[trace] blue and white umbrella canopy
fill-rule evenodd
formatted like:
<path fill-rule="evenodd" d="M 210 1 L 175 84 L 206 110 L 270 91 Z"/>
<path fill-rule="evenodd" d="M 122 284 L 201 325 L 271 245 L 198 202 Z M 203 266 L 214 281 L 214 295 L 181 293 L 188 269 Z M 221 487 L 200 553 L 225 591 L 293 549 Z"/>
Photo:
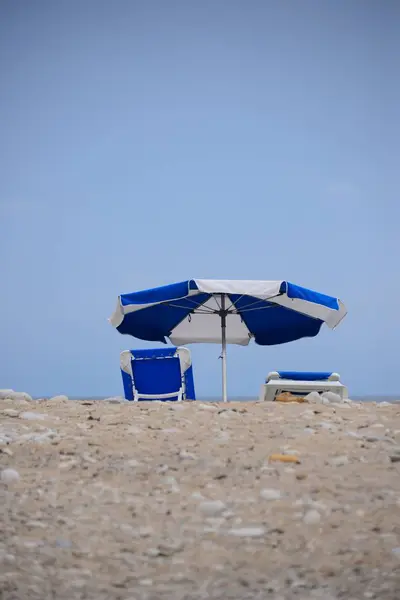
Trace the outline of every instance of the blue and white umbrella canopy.
<path fill-rule="evenodd" d="M 285 281 L 216 280 L 193 279 L 178 283 L 119 296 L 117 307 L 110 320 L 112 325 L 122 334 L 128 334 L 143 340 L 165 342 L 169 339 L 176 346 L 191 343 L 222 343 L 223 375 L 223 396 L 226 401 L 226 344 L 247 345 L 253 338 L 258 345 L 273 345 L 285 343 L 306 337 L 313 337 L 318 334 L 323 323 L 334 329 L 347 313 L 343 303 L 337 298 L 318 293 Z"/>

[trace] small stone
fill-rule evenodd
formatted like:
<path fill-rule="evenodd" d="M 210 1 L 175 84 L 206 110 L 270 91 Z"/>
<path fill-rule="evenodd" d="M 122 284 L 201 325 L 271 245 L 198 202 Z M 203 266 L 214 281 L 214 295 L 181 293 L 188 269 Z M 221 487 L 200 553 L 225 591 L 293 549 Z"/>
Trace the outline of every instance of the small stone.
<path fill-rule="evenodd" d="M 86 462 L 93 464 L 97 463 L 97 460 L 95 459 L 87 453 L 83 453 L 82 455 L 82 459 Z"/>
<path fill-rule="evenodd" d="M 20 413 L 17 410 L 13 409 L 9 408 L 11 409 L 4 409 L 2 412 L 3 415 L 6 416 L 14 418 L 18 417 Z"/>
<path fill-rule="evenodd" d="M 260 491 L 260 497 L 265 500 L 271 501 L 281 499 L 282 495 L 280 491 L 281 490 L 269 488 L 265 488 Z"/>
<path fill-rule="evenodd" d="M 204 497 L 200 492 L 196 491 L 191 494 L 191 497 L 196 500 L 204 500 Z"/>
<path fill-rule="evenodd" d="M 310 403 L 321 403 L 322 399 L 322 398 L 318 392 L 312 391 L 314 392 L 310 392 L 304 399 Z"/>
<path fill-rule="evenodd" d="M 400 557 L 400 547 L 396 547 L 392 549 L 392 553 L 397 556 Z"/>
<path fill-rule="evenodd" d="M 390 449 L 390 458 L 391 462 L 395 463 L 400 462 L 400 446 L 395 446 L 391 448 Z"/>
<path fill-rule="evenodd" d="M 228 531 L 228 534 L 237 537 L 249 537 L 254 538 L 261 537 L 265 535 L 265 528 L 261 527 L 242 527 L 240 528 L 234 528 Z"/>
<path fill-rule="evenodd" d="M 34 412 L 30 412 L 28 411 L 29 412 L 24 412 L 20 413 L 19 417 L 26 420 L 32 420 L 30 421 L 37 420 L 44 420 L 49 417 L 48 416 L 47 414 Z"/>
<path fill-rule="evenodd" d="M 170 486 L 170 491 L 173 493 L 178 493 L 180 492 L 180 488 L 175 478 L 171 476 L 168 476 L 164 478 L 164 482 L 165 484 Z"/>
<path fill-rule="evenodd" d="M 72 543 L 68 540 L 57 538 L 55 544 L 56 542 L 56 546 L 63 549 L 67 549 L 72 547 Z"/>
<path fill-rule="evenodd" d="M 13 456 L 14 452 L 13 454 L 12 450 L 6 447 L 1 448 L 0 446 L 0 453 L 5 454 L 9 456 Z"/>
<path fill-rule="evenodd" d="M 316 510 L 321 513 L 326 513 L 326 514 L 330 513 L 330 510 L 327 505 L 319 501 L 313 501 L 312 504 L 312 508 Z"/>
<path fill-rule="evenodd" d="M 296 479 L 299 480 L 304 480 L 308 477 L 307 473 L 297 473 L 296 475 Z"/>
<path fill-rule="evenodd" d="M 10 554 L 5 554 L 1 557 L 4 562 L 8 564 L 13 564 L 16 562 L 16 558 L 14 555 Z"/>
<path fill-rule="evenodd" d="M 35 528 L 46 529 L 48 525 L 40 521 L 34 520 L 27 522 L 27 526 L 33 528 Z"/>
<path fill-rule="evenodd" d="M 299 455 L 300 453 L 299 451 L 293 448 L 286 446 L 282 448 L 282 454 L 289 455 Z"/>
<path fill-rule="evenodd" d="M 147 538 L 151 536 L 154 532 L 154 530 L 150 527 L 143 526 L 138 529 L 138 533 L 139 537 L 143 538 Z"/>
<path fill-rule="evenodd" d="M 178 540 L 178 541 L 167 542 L 163 542 L 158 545 L 158 551 L 160 556 L 164 556 L 167 557 L 177 553 L 183 550 L 184 546 L 182 542 Z"/>
<path fill-rule="evenodd" d="M 329 400 L 330 403 L 342 403 L 343 401 L 340 395 L 330 391 L 326 392 L 325 391 L 322 395 L 322 398 Z"/>
<path fill-rule="evenodd" d="M 0 478 L 2 482 L 8 485 L 12 484 L 18 481 L 19 481 L 20 477 L 19 473 L 15 470 L 11 468 L 7 468 L 7 469 L 2 470 Z"/>
<path fill-rule="evenodd" d="M 303 429 L 304 433 L 311 435 L 316 433 L 315 429 L 308 427 L 307 427 Z"/>
<path fill-rule="evenodd" d="M 163 464 L 156 468 L 156 472 L 160 474 L 163 474 L 167 472 L 169 468 L 170 467 L 166 464 Z"/>
<path fill-rule="evenodd" d="M 107 398 L 103 401 L 113 404 L 117 404 L 126 402 L 125 398 L 124 398 L 120 396 L 118 397 L 113 397 Z"/>
<path fill-rule="evenodd" d="M 199 404 L 197 404 L 197 408 L 201 410 L 210 411 L 218 411 L 218 407 L 211 403 L 207 404 L 201 403 Z"/>
<path fill-rule="evenodd" d="M 234 517 L 235 515 L 235 513 L 233 511 L 227 510 L 223 512 L 221 516 L 225 519 L 230 519 Z"/>
<path fill-rule="evenodd" d="M 391 406 L 391 403 L 387 402 L 388 401 L 385 401 L 377 403 L 377 408 L 382 408 Z"/>
<path fill-rule="evenodd" d="M 150 548 L 146 550 L 146 555 L 150 557 L 158 557 L 160 554 L 160 552 L 158 548 Z"/>
<path fill-rule="evenodd" d="M 330 460 L 330 464 L 334 466 L 343 466 L 349 463 L 349 460 L 347 456 L 345 455 L 341 456 L 338 456 L 334 457 Z"/>
<path fill-rule="evenodd" d="M 24 392 L 13 392 L 6 397 L 10 398 L 14 401 L 22 403 L 29 403 L 33 401 L 32 397 L 28 394 Z"/>
<path fill-rule="evenodd" d="M 185 450 L 181 450 L 179 453 L 179 457 L 182 459 L 186 459 L 195 460 L 196 458 L 197 457 L 193 454 Z"/>
<path fill-rule="evenodd" d="M 50 401 L 57 401 L 59 402 L 68 401 L 68 396 L 64 395 L 57 395 L 50 398 Z"/>
<path fill-rule="evenodd" d="M 214 516 L 220 514 L 225 510 L 226 506 L 221 500 L 207 500 L 199 503 L 199 510 L 205 515 L 210 516 Z"/>
<path fill-rule="evenodd" d="M 320 514 L 317 510 L 313 509 L 307 511 L 303 518 L 303 522 L 308 525 L 314 525 L 319 523 L 321 519 L 321 515 Z"/>

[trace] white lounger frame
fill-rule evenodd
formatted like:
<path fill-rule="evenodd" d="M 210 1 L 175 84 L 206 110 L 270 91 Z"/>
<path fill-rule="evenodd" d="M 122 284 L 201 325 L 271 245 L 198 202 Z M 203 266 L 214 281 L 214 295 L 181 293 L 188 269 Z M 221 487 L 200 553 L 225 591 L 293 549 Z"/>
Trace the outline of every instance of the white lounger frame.
<path fill-rule="evenodd" d="M 266 383 L 261 386 L 259 401 L 274 401 L 277 395 L 284 392 L 290 392 L 296 394 L 302 394 L 306 395 L 314 391 L 321 393 L 329 391 L 333 392 L 339 395 L 343 400 L 348 398 L 348 390 L 340 381 L 340 375 L 333 372 L 327 380 L 317 380 L 313 381 L 282 379 L 278 372 L 270 372 L 267 377 Z"/>

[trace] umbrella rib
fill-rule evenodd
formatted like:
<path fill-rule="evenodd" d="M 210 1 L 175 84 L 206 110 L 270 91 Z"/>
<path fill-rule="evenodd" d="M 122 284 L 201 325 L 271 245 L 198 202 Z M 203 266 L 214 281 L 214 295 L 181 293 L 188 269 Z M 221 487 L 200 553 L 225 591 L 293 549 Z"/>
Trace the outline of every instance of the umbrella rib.
<path fill-rule="evenodd" d="M 188 307 L 175 304 L 166 304 L 166 306 L 169 306 L 174 308 L 178 308 L 186 310 L 189 310 L 189 312 L 196 311 L 196 314 L 214 314 L 216 311 L 211 310 L 206 307 L 202 307 L 202 304 L 195 304 L 193 308 Z"/>
<path fill-rule="evenodd" d="M 268 308 L 267 306 L 263 306 L 259 308 L 252 308 L 250 307 L 254 307 L 259 304 L 264 302 L 268 302 L 273 299 L 271 298 L 267 298 L 259 299 L 255 301 L 248 304 L 242 308 L 238 309 L 236 305 L 236 304 L 240 299 L 244 297 L 244 295 L 243 295 L 232 305 L 238 310 L 240 310 L 240 312 L 244 312 L 247 310 L 257 310 L 261 309 Z"/>
<path fill-rule="evenodd" d="M 259 311 L 264 310 L 276 308 L 280 305 L 273 304 L 273 305 L 257 307 L 240 309 L 237 309 L 234 314 L 239 314 L 247 312 Z"/>

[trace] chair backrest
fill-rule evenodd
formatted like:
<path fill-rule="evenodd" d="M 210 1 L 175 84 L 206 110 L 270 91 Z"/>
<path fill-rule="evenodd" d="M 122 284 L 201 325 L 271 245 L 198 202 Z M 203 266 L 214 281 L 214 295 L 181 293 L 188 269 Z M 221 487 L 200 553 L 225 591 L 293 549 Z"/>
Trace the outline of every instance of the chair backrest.
<path fill-rule="evenodd" d="M 157 358 L 155 357 L 132 358 L 132 370 L 133 384 L 135 388 L 139 393 L 148 394 L 164 394 L 178 392 L 182 385 L 182 375 L 179 357 L 175 356 L 165 356 Z"/>

